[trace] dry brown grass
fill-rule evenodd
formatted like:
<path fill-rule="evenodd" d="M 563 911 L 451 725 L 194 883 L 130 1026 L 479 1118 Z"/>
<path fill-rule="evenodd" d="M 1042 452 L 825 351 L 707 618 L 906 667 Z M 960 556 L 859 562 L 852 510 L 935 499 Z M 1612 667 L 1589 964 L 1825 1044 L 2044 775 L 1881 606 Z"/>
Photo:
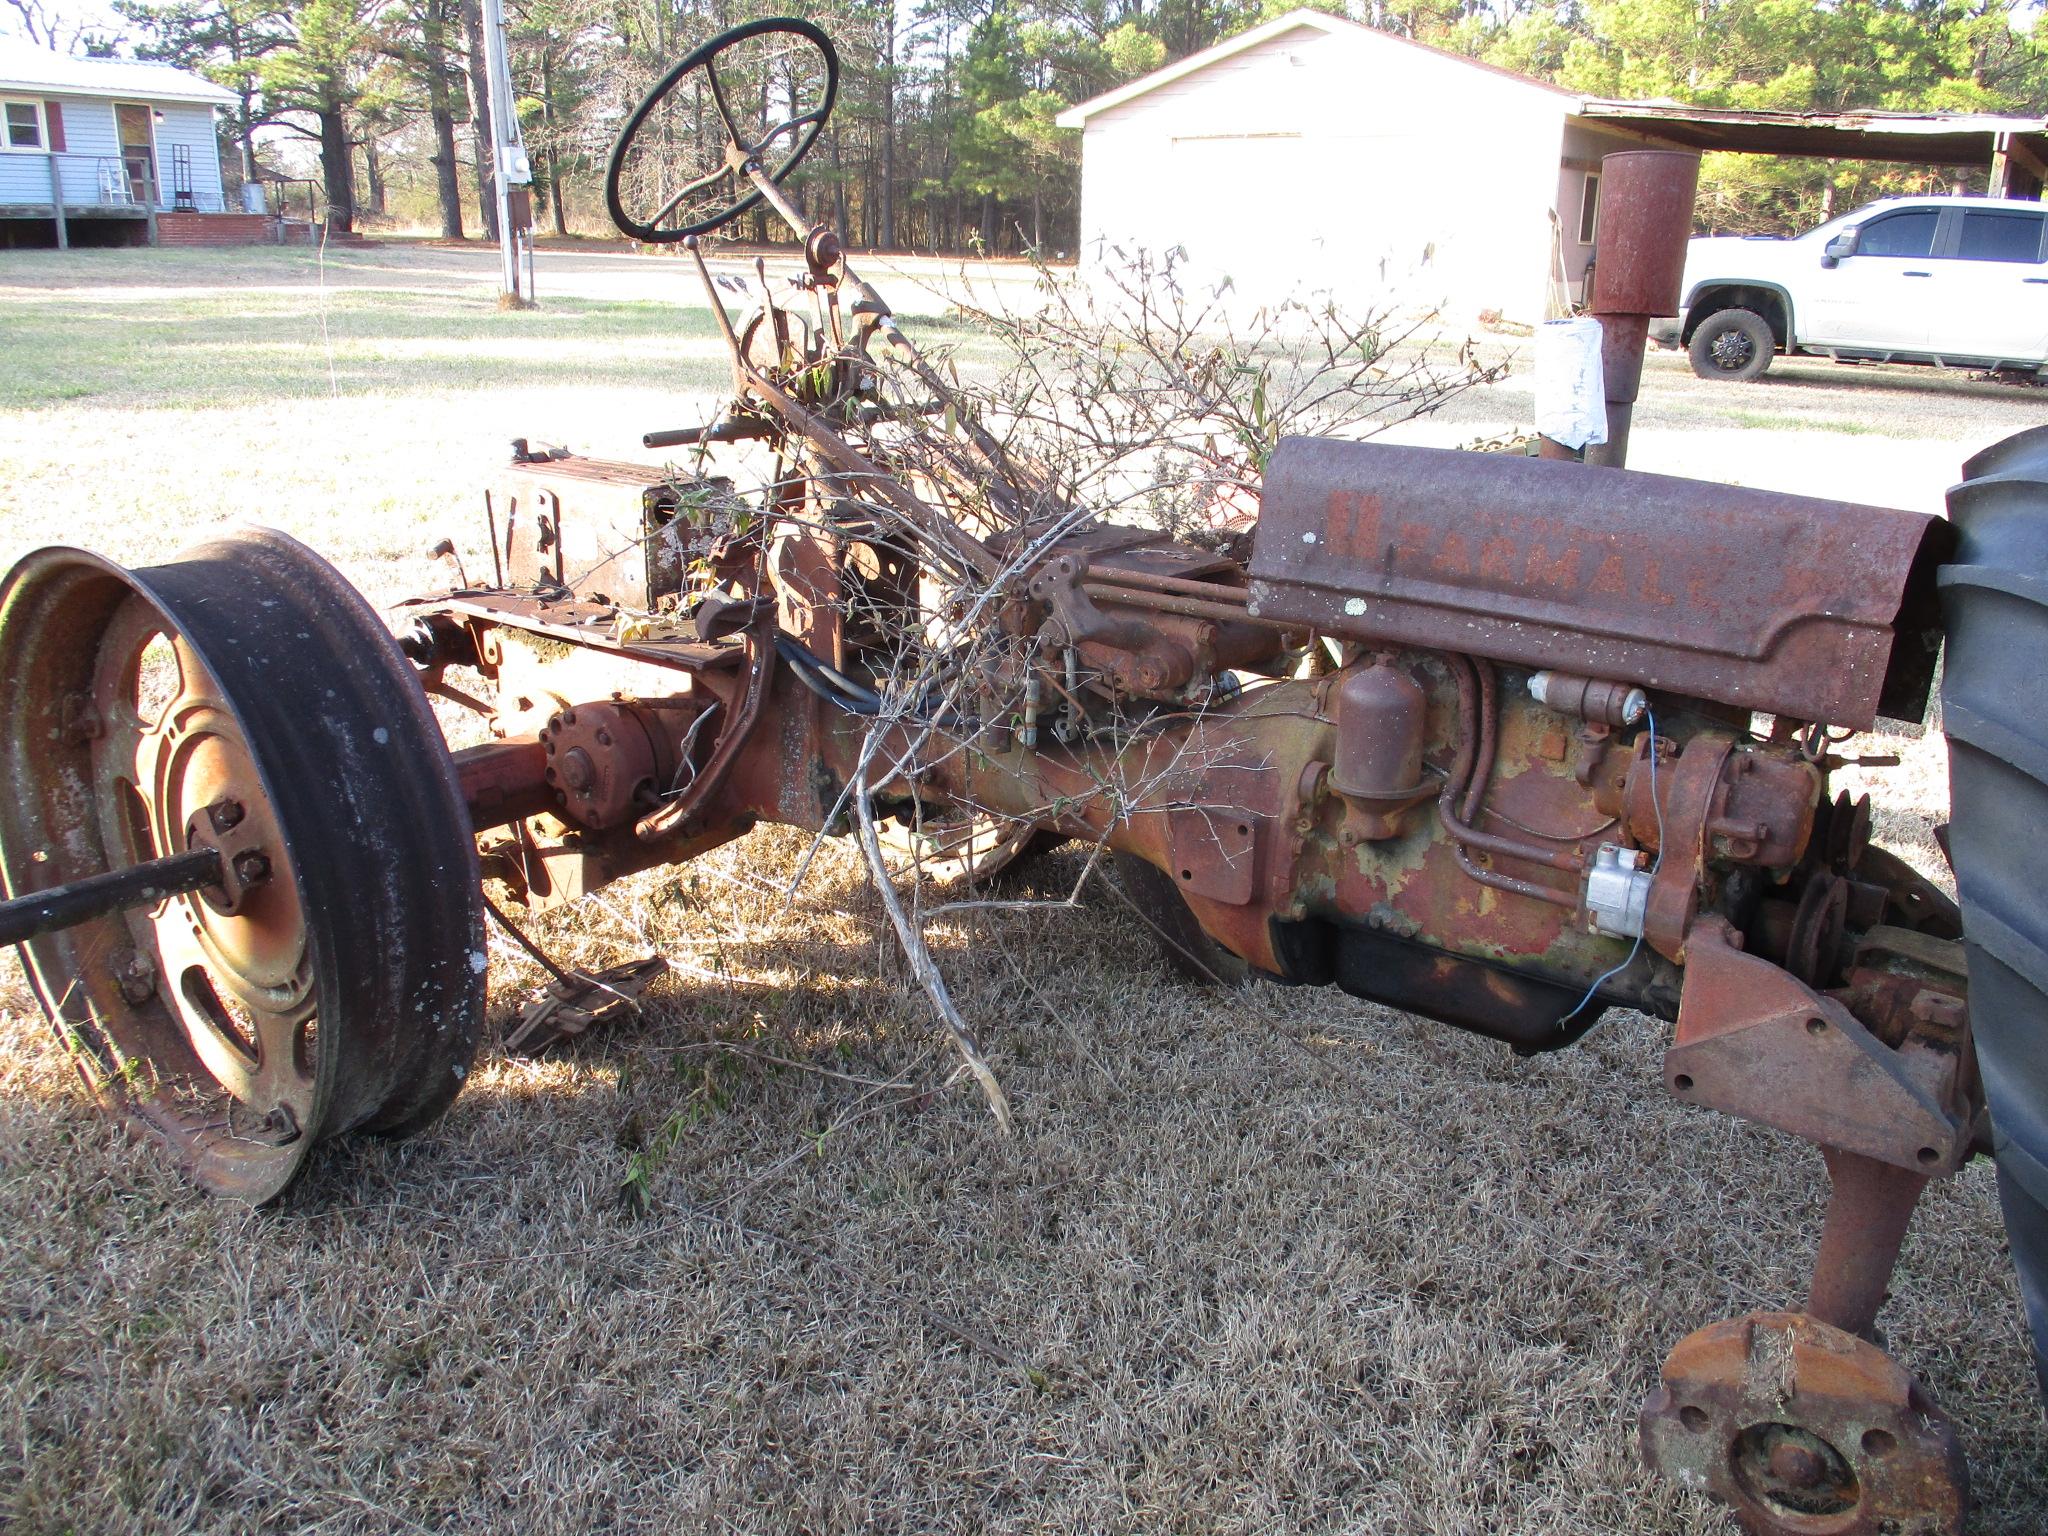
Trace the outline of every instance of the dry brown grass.
<path fill-rule="evenodd" d="M 415 1142 L 340 1148 L 278 1209 L 258 1213 L 197 1197 L 85 1102 L 8 963 L 0 992 L 0 1521 L 17 1531 L 1023 1531 L 1679 1533 L 1726 1530 L 1721 1513 L 1648 1477 L 1636 1463 L 1632 1417 L 1665 1349 L 1702 1321 L 1799 1298 L 1824 1190 L 1817 1156 L 1800 1144 L 1675 1104 L 1658 1086 L 1662 1027 L 1616 1015 L 1576 1051 L 1523 1063 L 1496 1046 L 1330 993 L 1194 991 L 1163 973 L 1140 926 L 1114 903 L 961 917 L 933 938 L 1019 1112 L 1016 1136 L 997 1136 L 972 1085 L 938 1088 L 952 1067 L 848 848 L 834 848 L 794 906 L 779 893 L 803 840 L 766 831 L 678 873 L 633 880 L 535 928 L 563 956 L 606 961 L 658 947 L 683 963 L 641 1021 L 540 1065 L 489 1056 L 448 1118 Z M 361 378 L 340 392 L 182 406 L 170 385 L 146 399 L 34 401 L 0 414 L 0 559 L 51 536 L 160 558 L 224 504 L 300 531 L 383 599 L 434 579 L 420 546 L 473 521 L 468 493 L 513 431 L 544 426 L 594 452 L 679 413 L 671 394 L 532 347 L 419 391 L 407 363 L 366 361 L 350 310 L 330 330 Z M 1888 1337 L 1961 1423 L 1988 1533 L 2048 1530 L 2048 1447 L 1986 1168 L 1933 1189 L 1904 1256 Z M 1938 737 L 1885 786 L 1881 834 L 1929 868 L 1926 828 L 1946 803 Z M 283 344 L 309 345 L 301 291 L 238 301 Z M 499 946 L 493 973 L 500 1021 L 539 973 Z M 0 322 L 61 297 L 0 274 Z M 636 1150 L 650 1167 L 644 1216 L 618 1198 Z M 1036 871 L 1031 889 L 1063 895 L 1079 864 L 1067 854 Z M 107 261 L 98 281 L 134 285 L 149 269 Z M 452 319 L 492 325 L 481 286 Z M 34 377 L 46 360 L 13 350 L 5 366 Z"/>

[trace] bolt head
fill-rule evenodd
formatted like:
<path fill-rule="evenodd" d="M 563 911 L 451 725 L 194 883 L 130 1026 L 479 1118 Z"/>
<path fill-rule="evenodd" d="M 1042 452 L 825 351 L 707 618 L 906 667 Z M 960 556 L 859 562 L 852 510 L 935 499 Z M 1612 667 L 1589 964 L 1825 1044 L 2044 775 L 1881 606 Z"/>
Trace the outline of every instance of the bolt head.
<path fill-rule="evenodd" d="M 1798 1488 L 1812 1488 L 1818 1486 L 1826 1474 L 1826 1466 L 1821 1456 L 1811 1448 L 1789 1442 L 1780 1442 L 1770 1452 L 1769 1465 L 1772 1476 L 1780 1482 Z"/>
<path fill-rule="evenodd" d="M 581 748 L 573 748 L 560 758 L 560 781 L 567 789 L 578 794 L 587 793 L 595 782 L 595 767 L 590 758 Z"/>
<path fill-rule="evenodd" d="M 118 958 L 114 967 L 115 980 L 125 1000 L 132 1005 L 138 1006 L 148 1001 L 156 989 L 155 969 L 149 958 L 139 950 L 128 949 Z"/>

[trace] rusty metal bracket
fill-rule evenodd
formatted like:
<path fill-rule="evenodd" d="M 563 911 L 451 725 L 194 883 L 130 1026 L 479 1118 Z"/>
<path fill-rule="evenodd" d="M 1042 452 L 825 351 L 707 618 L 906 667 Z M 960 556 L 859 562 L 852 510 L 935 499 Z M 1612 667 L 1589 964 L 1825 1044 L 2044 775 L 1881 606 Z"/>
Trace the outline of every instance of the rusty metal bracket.
<path fill-rule="evenodd" d="M 635 835 L 643 842 L 653 842 L 692 831 L 694 818 L 724 781 L 732 765 L 743 750 L 767 696 L 776 656 L 772 614 L 764 614 L 745 635 L 748 668 L 744 689 L 735 709 L 722 723 L 715 747 L 695 779 L 679 796 L 635 823 Z"/>
<path fill-rule="evenodd" d="M 1174 862 L 1173 872 L 1184 892 L 1230 905 L 1244 905 L 1254 898 L 1258 844 L 1258 821 L 1246 812 L 1225 808 L 1180 808 L 1167 813 L 1168 836 Z"/>
<path fill-rule="evenodd" d="M 1099 642 L 1130 650 L 1141 650 L 1157 637 L 1153 628 L 1136 621 L 1114 619 L 1102 612 L 1082 586 L 1089 578 L 1090 564 L 1087 554 L 1069 551 L 1056 554 L 1031 575 L 1026 586 L 1030 596 L 1053 610 L 1047 638 L 1057 644 L 1076 645 L 1086 642 Z"/>
<path fill-rule="evenodd" d="M 1741 952 L 1726 921 L 1714 916 L 1697 923 L 1690 937 L 1685 988 L 1673 1045 L 1664 1056 L 1664 1081 L 1677 1097 L 1924 1175 L 1952 1172 L 1969 1151 L 1971 1118 L 1958 1110 L 1963 1052 L 1934 1050 L 1911 1042 L 1897 1051 L 1885 1045 L 1841 1004 L 1814 991 L 1768 961 Z"/>

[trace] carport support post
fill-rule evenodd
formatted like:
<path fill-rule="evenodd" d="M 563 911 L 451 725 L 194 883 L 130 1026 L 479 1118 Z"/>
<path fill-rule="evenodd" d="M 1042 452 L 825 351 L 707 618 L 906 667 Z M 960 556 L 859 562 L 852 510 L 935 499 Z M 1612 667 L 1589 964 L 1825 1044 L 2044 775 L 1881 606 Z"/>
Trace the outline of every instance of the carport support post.
<path fill-rule="evenodd" d="M 1601 160 L 1601 211 L 1591 310 L 1603 327 L 1602 357 L 1607 401 L 1607 440 L 1587 445 L 1583 457 L 1587 464 L 1620 467 L 1625 465 L 1650 318 L 1678 313 L 1700 160 L 1694 152 L 1641 150 L 1609 154 Z"/>
<path fill-rule="evenodd" d="M 51 151 L 47 157 L 53 204 L 53 210 L 57 247 L 61 250 L 69 248 L 68 229 L 64 205 L 61 171 L 57 154 Z"/>

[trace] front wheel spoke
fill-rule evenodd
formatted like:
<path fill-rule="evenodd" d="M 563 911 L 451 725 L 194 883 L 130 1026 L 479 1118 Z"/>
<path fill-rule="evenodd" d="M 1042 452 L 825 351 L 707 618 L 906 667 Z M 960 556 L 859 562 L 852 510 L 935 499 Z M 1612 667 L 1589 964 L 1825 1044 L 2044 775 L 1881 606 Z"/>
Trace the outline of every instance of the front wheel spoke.
<path fill-rule="evenodd" d="M 284 1011 L 272 1011 L 243 999 L 255 1022 L 258 1044 L 258 1064 L 253 1086 L 258 1090 L 257 1104 L 289 1103 L 302 1113 L 309 1103 L 313 1077 L 302 1061 L 300 1049 L 301 1033 L 315 1012 L 311 997 Z"/>
<path fill-rule="evenodd" d="M 160 994 L 183 1028 L 186 1038 L 203 1066 L 234 1097 L 248 1103 L 254 1100 L 261 1045 L 253 1030 L 246 1032 L 231 1010 L 209 962 L 210 958 L 192 925 L 191 897 L 178 897 L 153 922 Z"/>

